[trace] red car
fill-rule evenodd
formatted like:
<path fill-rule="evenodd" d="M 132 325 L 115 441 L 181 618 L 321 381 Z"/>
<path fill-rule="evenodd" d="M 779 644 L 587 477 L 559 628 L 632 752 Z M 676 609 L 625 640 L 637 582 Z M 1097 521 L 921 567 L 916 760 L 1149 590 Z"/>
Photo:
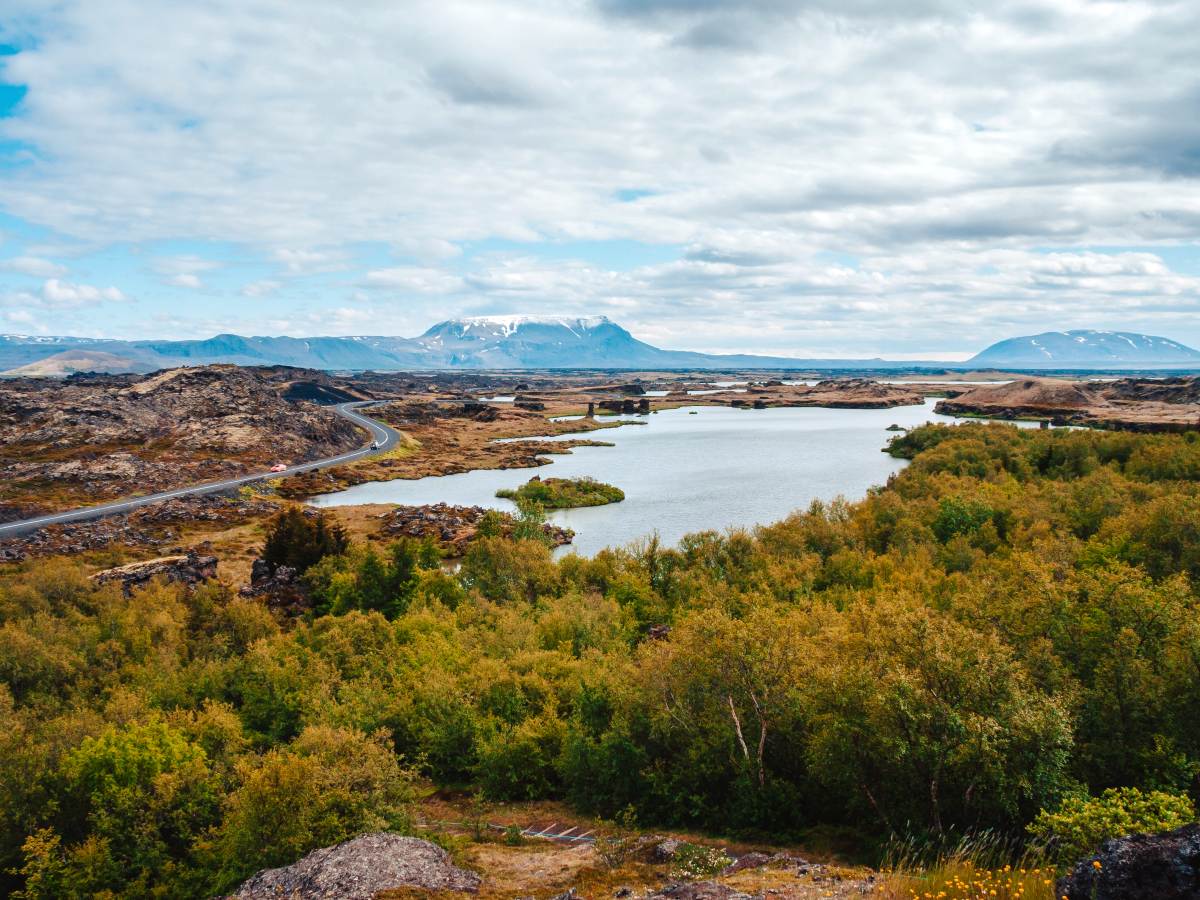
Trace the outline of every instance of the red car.
<path fill-rule="evenodd" d="M 280 472 L 284 471 L 288 468 L 286 464 L 280 463 L 271 467 L 270 470 L 272 472 Z"/>

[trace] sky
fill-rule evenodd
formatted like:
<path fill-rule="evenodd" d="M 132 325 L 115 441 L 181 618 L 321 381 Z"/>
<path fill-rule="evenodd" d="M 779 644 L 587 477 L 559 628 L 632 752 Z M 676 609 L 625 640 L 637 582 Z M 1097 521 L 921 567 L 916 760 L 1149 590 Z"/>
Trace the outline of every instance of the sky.
<path fill-rule="evenodd" d="M 347 4 L 298 0 L 6 0 L 0 7 L 0 332 L 128 338 L 192 338 L 223 332 L 276 335 L 417 334 L 446 317 L 498 314 L 604 315 L 664 348 L 794 355 L 960 359 L 1003 337 L 1079 327 L 1140 331 L 1200 345 L 1200 2 L 1027 0 L 494 0 L 360 0 Z"/>

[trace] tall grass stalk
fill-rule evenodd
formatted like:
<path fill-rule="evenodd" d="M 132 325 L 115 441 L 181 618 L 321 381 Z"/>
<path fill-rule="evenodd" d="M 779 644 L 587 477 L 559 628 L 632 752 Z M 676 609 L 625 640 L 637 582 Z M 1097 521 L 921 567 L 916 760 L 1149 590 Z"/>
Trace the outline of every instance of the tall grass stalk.
<path fill-rule="evenodd" d="M 1011 837 L 990 831 L 983 831 L 930 841 L 926 838 L 911 837 L 893 840 L 887 848 L 879 896 L 888 900 L 1020 900 L 1054 900 L 1055 868 L 1041 848 L 1020 843 Z"/>

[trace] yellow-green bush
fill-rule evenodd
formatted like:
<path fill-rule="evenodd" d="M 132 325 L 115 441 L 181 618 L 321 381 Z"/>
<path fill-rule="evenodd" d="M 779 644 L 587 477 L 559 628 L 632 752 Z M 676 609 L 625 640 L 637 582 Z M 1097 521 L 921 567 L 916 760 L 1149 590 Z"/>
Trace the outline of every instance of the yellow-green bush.
<path fill-rule="evenodd" d="M 1028 828 L 1030 833 L 1053 848 L 1057 856 L 1066 863 L 1094 852 L 1104 840 L 1137 833 L 1155 833 L 1174 829 L 1196 820 L 1195 809 L 1190 797 L 1159 791 L 1142 791 L 1135 788 L 1106 789 L 1099 797 L 1069 796 L 1053 811 L 1042 810 Z"/>

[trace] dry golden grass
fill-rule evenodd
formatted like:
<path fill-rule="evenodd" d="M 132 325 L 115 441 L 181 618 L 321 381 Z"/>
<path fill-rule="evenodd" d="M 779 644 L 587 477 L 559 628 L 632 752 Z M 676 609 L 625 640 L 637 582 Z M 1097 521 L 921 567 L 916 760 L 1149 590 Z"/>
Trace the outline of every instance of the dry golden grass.
<path fill-rule="evenodd" d="M 952 859 L 940 863 L 923 872 L 892 874 L 884 879 L 879 896 L 885 900 L 1054 900 L 1055 871 L 1050 866 L 984 868 L 968 859 Z"/>
<path fill-rule="evenodd" d="M 674 880 L 670 863 L 656 864 L 631 859 L 614 866 L 606 865 L 592 844 L 574 844 L 527 837 L 519 846 L 508 846 L 501 831 L 474 827 L 476 823 L 525 826 L 557 824 L 556 832 L 575 826 L 581 831 L 595 829 L 601 834 L 612 834 L 613 826 L 577 813 L 561 802 L 544 802 L 476 804 L 466 797 L 432 794 L 420 802 L 420 821 L 450 844 L 456 863 L 479 873 L 483 877 L 479 896 L 485 899 L 522 897 L 551 898 L 573 887 L 581 898 L 605 898 L 624 886 L 642 895 Z M 795 866 L 752 869 L 710 879 L 747 893 L 762 894 L 768 891 L 781 900 L 809 900 L 860 897 L 875 886 L 875 873 L 865 868 L 840 866 L 827 861 L 800 874 Z M 717 840 L 694 833 L 656 830 L 652 833 L 698 844 L 724 847 L 736 854 L 757 850 L 772 852 L 783 850 L 816 861 L 813 855 L 802 849 Z M 379 895 L 388 900 L 430 895 L 417 892 L 394 891 Z"/>

